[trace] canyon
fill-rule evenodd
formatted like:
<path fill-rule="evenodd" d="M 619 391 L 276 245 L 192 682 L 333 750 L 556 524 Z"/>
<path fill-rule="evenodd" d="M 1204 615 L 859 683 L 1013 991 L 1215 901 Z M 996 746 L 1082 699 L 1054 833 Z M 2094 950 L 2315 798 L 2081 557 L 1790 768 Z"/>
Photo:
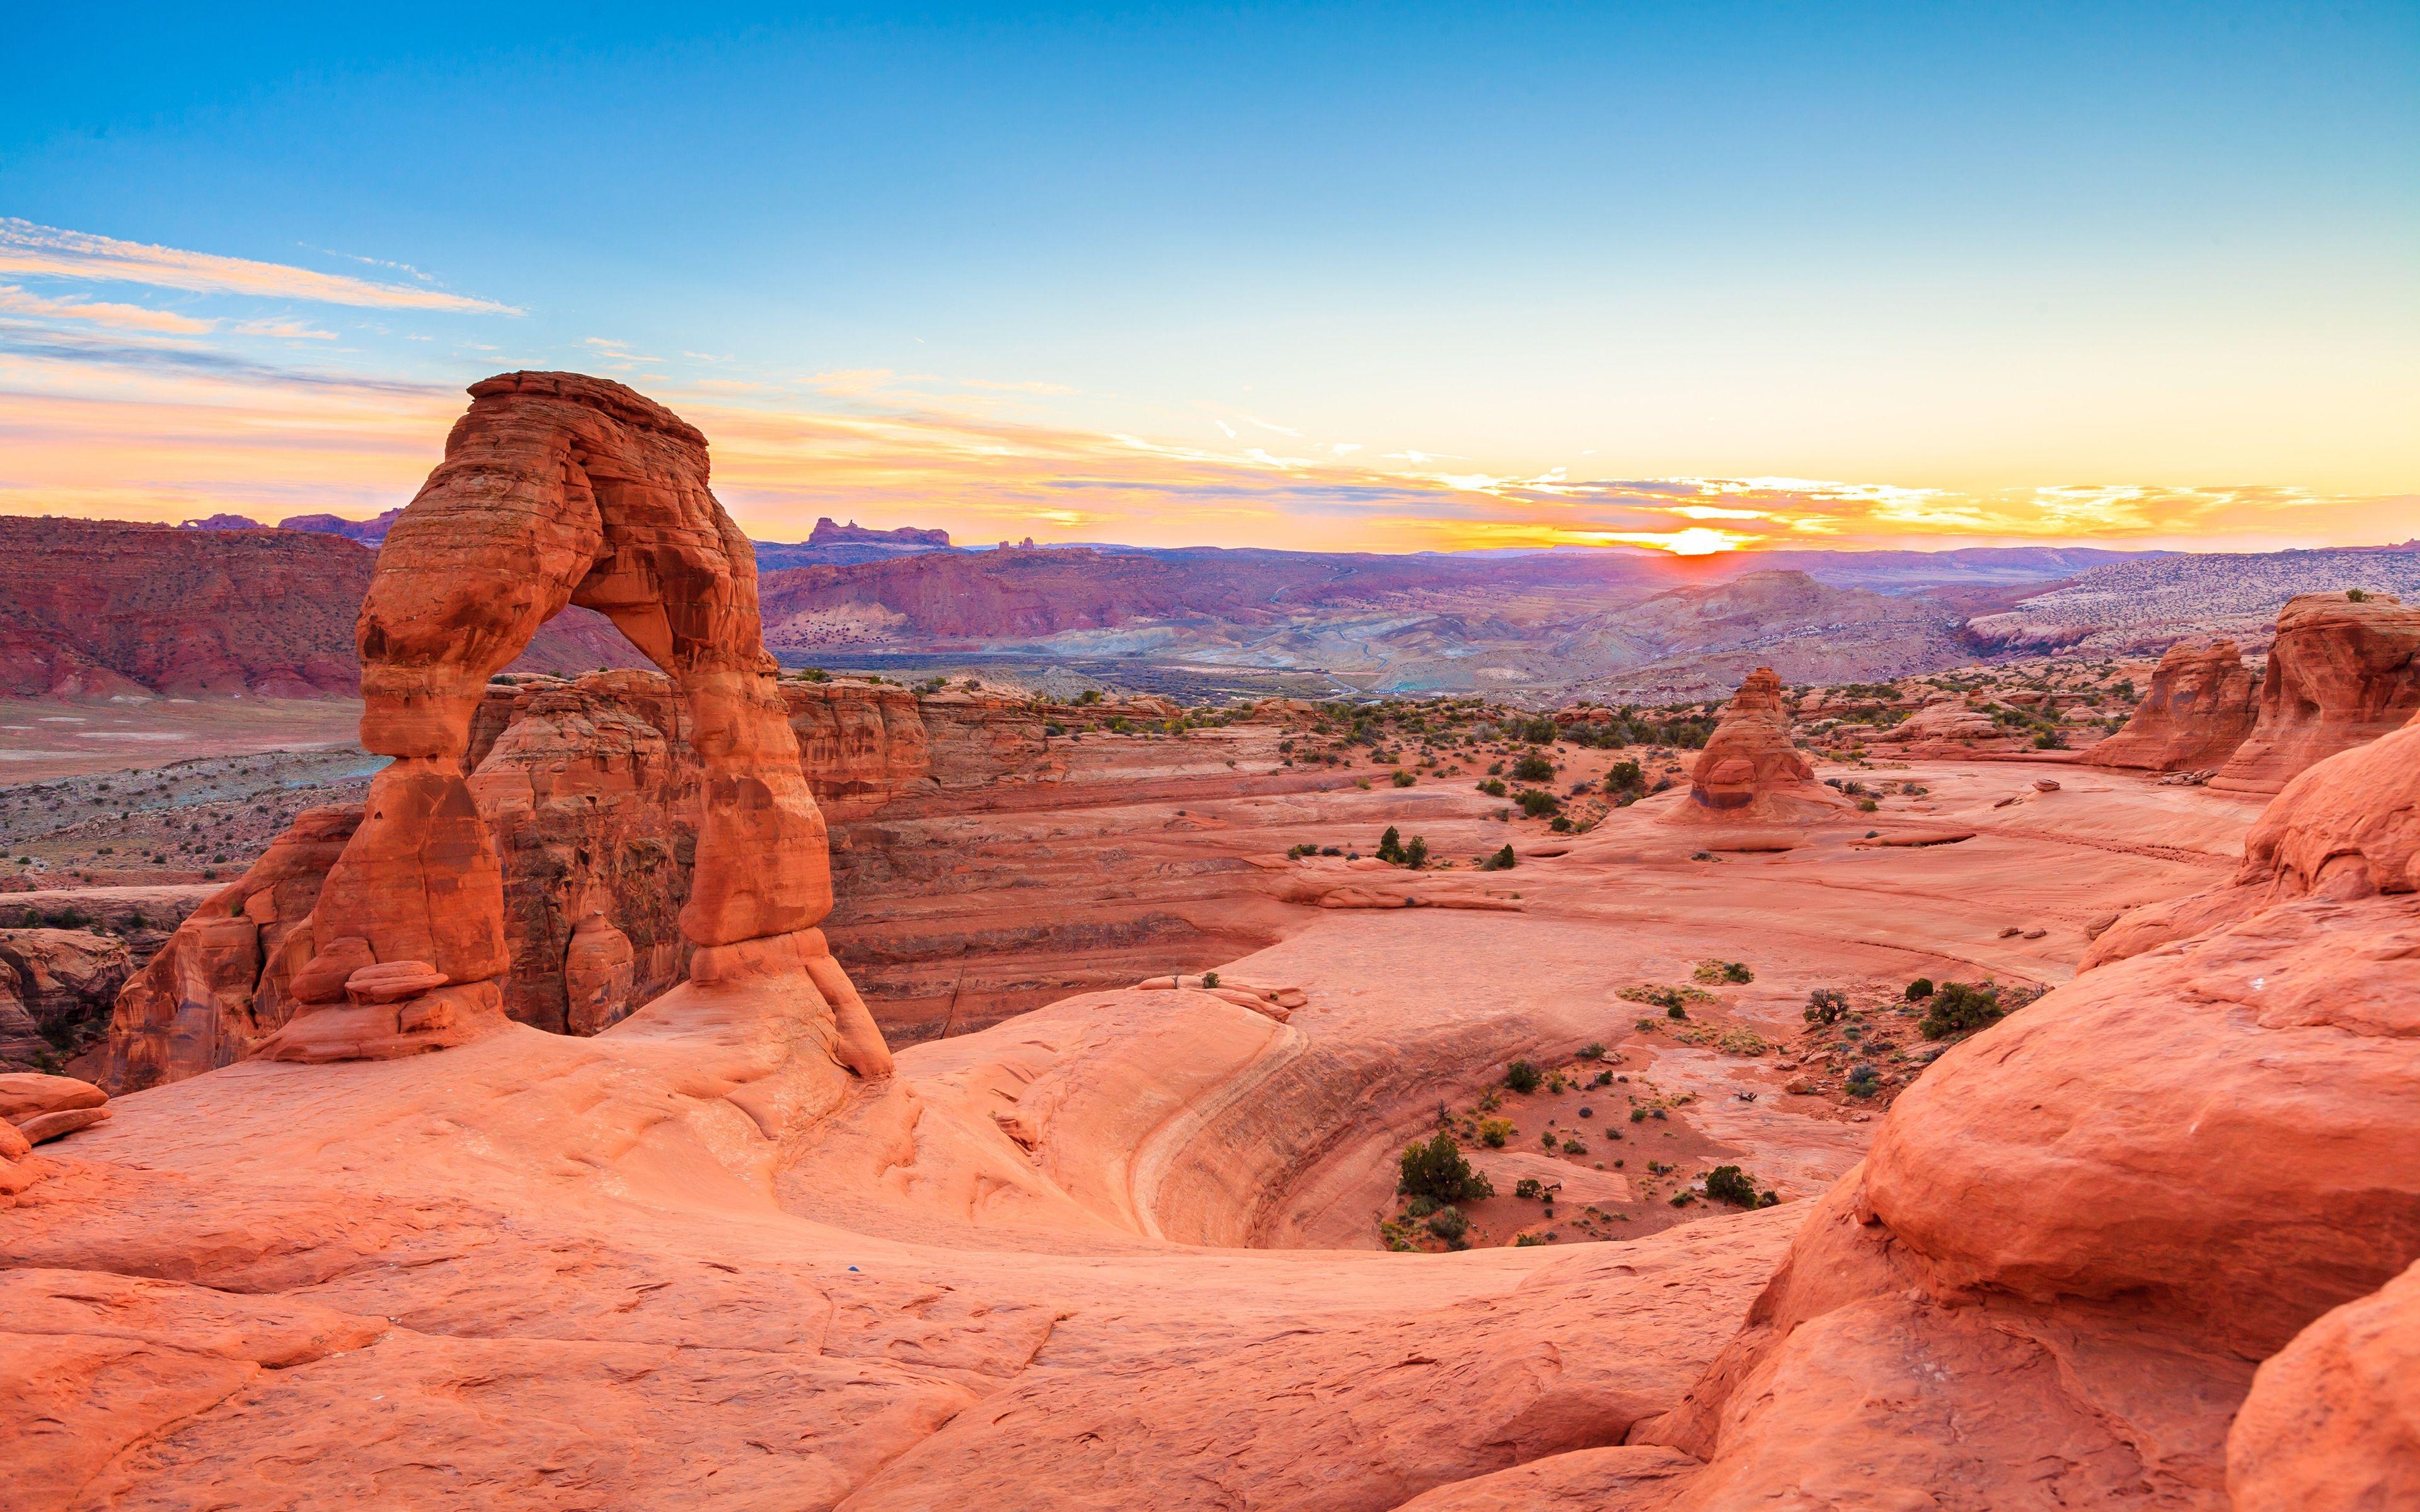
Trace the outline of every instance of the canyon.
<path fill-rule="evenodd" d="M 373 774 L 359 803 L 303 807 L 240 878 L 212 890 L 123 989 L 99 1077 L 0 1077 L 1 1508 L 324 1504 L 372 1486 L 396 1505 L 1281 1508 L 2383 1507 L 2420 1499 L 2408 1363 L 2420 1353 L 2417 720 L 2390 717 L 2395 616 L 2339 595 L 2281 618 L 2259 714 L 2279 791 L 2167 780 L 2245 718 L 2215 652 L 2164 659 L 2138 710 L 2107 662 L 1815 689 L 1760 663 L 1719 701 L 1657 711 L 1579 701 L 1540 717 L 1478 697 L 1222 709 L 781 674 L 763 652 L 779 611 L 706 484 L 705 439 L 635 393 L 579 375 L 508 374 L 478 385 L 442 466 L 391 532 L 357 622 Z M 584 603 L 665 671 L 508 671 L 551 616 Z"/>

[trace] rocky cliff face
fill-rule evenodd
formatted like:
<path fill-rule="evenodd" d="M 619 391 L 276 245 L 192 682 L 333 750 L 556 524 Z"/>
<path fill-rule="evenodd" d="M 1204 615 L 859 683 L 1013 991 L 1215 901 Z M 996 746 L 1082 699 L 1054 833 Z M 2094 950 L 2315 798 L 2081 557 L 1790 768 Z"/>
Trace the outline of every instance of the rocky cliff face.
<path fill-rule="evenodd" d="M 2122 730 L 2094 747 L 2085 760 L 2095 765 L 2159 772 L 2195 771 L 2220 766 L 2237 750 L 2253 729 L 2257 714 L 2256 681 L 2233 640 L 2223 639 L 2210 642 L 2180 642 L 2164 654 L 2142 702 Z"/>
<path fill-rule="evenodd" d="M 376 551 L 355 541 L 305 530 L 194 530 L 104 520 L 0 517 L 0 695 L 36 698 L 262 696 L 297 698 L 354 697 L 360 686 L 360 663 L 353 645 L 355 616 L 375 567 Z M 539 671 L 634 665 L 641 659 L 600 618 L 582 611 L 550 624 L 517 666 Z"/>
<path fill-rule="evenodd" d="M 0 929 L 0 1067 L 32 1068 L 66 1062 L 97 1034 L 132 967 L 127 941 L 83 929 Z"/>
<path fill-rule="evenodd" d="M 571 679 L 520 673 L 491 684 L 472 715 L 466 786 L 500 856 L 508 969 L 503 1001 L 509 1017 L 553 1032 L 594 1033 L 686 979 L 691 952 L 677 925 L 694 882 L 703 773 L 689 715 L 663 674 L 613 670 Z M 309 810 L 243 877 L 196 912 L 118 998 L 105 1080 L 122 1089 L 175 1079 L 238 1060 L 291 1017 L 297 960 L 291 944 L 316 906 L 321 883 L 361 818 L 359 808 Z M 1008 695 L 958 689 L 922 698 L 895 685 L 786 680 L 779 687 L 816 803 L 842 821 L 868 817 L 900 799 L 1050 776 L 1040 712 Z"/>
<path fill-rule="evenodd" d="M 2275 795 L 2297 774 L 2330 756 L 2377 738 L 2400 725 L 2420 708 L 2420 612 L 2382 594 L 2356 601 L 2342 594 L 2297 595 L 2278 615 L 2277 630 L 2260 691 L 2257 725 L 2210 784 L 2224 791 Z"/>

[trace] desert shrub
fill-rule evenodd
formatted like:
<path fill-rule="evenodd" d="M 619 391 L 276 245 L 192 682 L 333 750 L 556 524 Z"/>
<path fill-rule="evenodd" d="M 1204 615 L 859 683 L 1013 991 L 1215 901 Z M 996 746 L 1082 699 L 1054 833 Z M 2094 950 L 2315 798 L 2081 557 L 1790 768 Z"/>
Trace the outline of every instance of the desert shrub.
<path fill-rule="evenodd" d="M 1391 780 L 1396 788 L 1406 788 L 1415 785 L 1417 779 L 1414 773 L 1399 769 L 1392 774 Z"/>
<path fill-rule="evenodd" d="M 1535 1064 L 1526 1059 L 1516 1059 L 1508 1064 L 1503 1084 L 1516 1093 L 1526 1094 L 1535 1091 L 1543 1082 L 1543 1073 Z"/>
<path fill-rule="evenodd" d="M 1575 1136 L 1564 1140 L 1561 1146 L 1563 1152 L 1572 1155 L 1585 1155 L 1587 1148 L 1583 1142 Z"/>
<path fill-rule="evenodd" d="M 1980 1028 L 2004 1016 L 2006 1011 L 1999 1002 L 1997 990 L 1988 985 L 1979 986 L 1953 981 L 1941 984 L 1930 1000 L 1927 1012 L 1916 1026 L 1926 1038 L 1935 1040 Z"/>
<path fill-rule="evenodd" d="M 1524 789 L 1517 794 L 1516 801 L 1528 818 L 1536 818 L 1558 812 L 1561 801 L 1550 793 L 1536 789 Z"/>
<path fill-rule="evenodd" d="M 2370 594 L 2364 590 L 2356 588 L 2346 591 L 2346 597 L 2349 601 L 2357 603 L 2368 601 Z"/>
<path fill-rule="evenodd" d="M 1646 1108 L 1634 1106 L 1630 1111 L 1630 1121 L 1637 1123 L 1645 1121 L 1650 1115 Z"/>
<path fill-rule="evenodd" d="M 1424 868 L 1429 858 L 1429 848 L 1423 837 L 1416 835 L 1404 846 L 1401 860 L 1404 865 L 1415 871 Z"/>
<path fill-rule="evenodd" d="M 1845 1089 L 1850 1095 L 1861 1098 L 1870 1097 L 1879 1090 L 1879 1072 L 1870 1064 L 1861 1063 L 1853 1067 L 1846 1081 Z"/>
<path fill-rule="evenodd" d="M 1203 973 L 1202 980 L 1204 989 L 1216 989 L 1220 985 L 1219 974 L 1214 970 Z"/>
<path fill-rule="evenodd" d="M 1706 983 L 1750 983 L 1754 979 L 1752 970 L 1744 963 L 1708 960 L 1699 963 L 1693 974 L 1694 980 Z"/>
<path fill-rule="evenodd" d="M 1312 843 L 1300 843 L 1289 848 L 1287 855 L 1289 859 L 1304 857 L 1318 855 L 1319 847 Z"/>
<path fill-rule="evenodd" d="M 1544 1191 L 1542 1182 L 1537 1178 L 1522 1178 L 1517 1180 L 1514 1190 L 1514 1196 L 1519 1198 L 1533 1200 L 1541 1198 Z"/>
<path fill-rule="evenodd" d="M 1601 1060 L 1606 1053 L 1606 1047 L 1600 1042 L 1592 1042 L 1576 1051 L 1577 1058 L 1585 1060 Z"/>
<path fill-rule="evenodd" d="M 1497 1119 L 1481 1120 L 1479 1126 L 1479 1133 L 1481 1142 L 1490 1148 L 1497 1149 L 1504 1148 L 1510 1137 L 1515 1131 L 1515 1126 L 1511 1120 Z"/>
<path fill-rule="evenodd" d="M 1426 1227 L 1430 1233 L 1456 1248 L 1463 1247 L 1469 1227 L 1468 1220 L 1455 1207 L 1446 1206 L 1427 1217 Z"/>
<path fill-rule="evenodd" d="M 1426 1198 L 1434 1203 L 1445 1204 L 1480 1199 L 1493 1195 L 1493 1188 L 1486 1177 L 1473 1170 L 1450 1134 L 1441 1132 L 1425 1143 L 1417 1142 L 1406 1148 L 1401 1159 L 1399 1194 L 1416 1198 Z"/>
<path fill-rule="evenodd" d="M 1905 988 L 1904 996 L 1907 1001 L 1914 1002 L 1922 1001 L 1931 996 L 1935 990 L 1934 984 L 1930 978 L 1920 977 L 1910 981 Z"/>
<path fill-rule="evenodd" d="M 1516 780 L 1534 782 L 1551 780 L 1555 774 L 1555 766 L 1549 759 L 1540 753 L 1526 753 L 1513 764 L 1512 775 Z"/>
<path fill-rule="evenodd" d="M 1480 862 L 1479 871 L 1491 872 L 1512 869 L 1516 863 L 1512 847 L 1508 843 L 1497 852 Z"/>
<path fill-rule="evenodd" d="M 1705 1181 L 1707 1198 L 1754 1210 L 1761 1205 L 1753 1179 L 1735 1165 L 1724 1165 L 1708 1171 Z"/>
<path fill-rule="evenodd" d="M 1524 1233 L 1516 1236 L 1514 1242 L 1514 1247 L 1530 1247 L 1545 1245 L 1548 1242 L 1544 1236 Z"/>
<path fill-rule="evenodd" d="M 1681 1004 L 1676 1002 L 1667 1006 L 1667 1017 L 1675 1020 L 1684 1020 L 1688 1017 L 1685 1008 Z"/>
<path fill-rule="evenodd" d="M 1624 760 L 1612 764 L 1605 780 L 1605 789 L 1608 795 L 1637 792 L 1644 786 L 1644 775 L 1640 764 L 1636 760 Z"/>
<path fill-rule="evenodd" d="M 1835 1024 L 1850 1008 L 1850 1001 L 1842 991 L 1833 988 L 1818 988 L 1810 993 L 1803 1016 L 1807 1021 L 1829 1026 Z"/>
<path fill-rule="evenodd" d="M 1607 1087 L 1612 1085 L 1614 1081 L 1614 1072 L 1608 1070 L 1599 1072 L 1590 1085 L 1596 1087 Z"/>
<path fill-rule="evenodd" d="M 1377 859 L 1392 863 L 1401 863 L 1404 854 L 1400 835 L 1396 826 L 1388 825 L 1382 835 L 1374 854 Z"/>
<path fill-rule="evenodd" d="M 1529 720 L 1522 725 L 1520 733 L 1522 740 L 1532 745 L 1544 745 L 1551 743 L 1557 738 L 1558 732 L 1554 721 L 1547 717 L 1538 717 Z"/>
<path fill-rule="evenodd" d="M 1477 784 L 1477 790 L 1490 796 L 1502 797 L 1506 795 L 1508 790 L 1504 782 L 1495 778 L 1489 778 Z"/>

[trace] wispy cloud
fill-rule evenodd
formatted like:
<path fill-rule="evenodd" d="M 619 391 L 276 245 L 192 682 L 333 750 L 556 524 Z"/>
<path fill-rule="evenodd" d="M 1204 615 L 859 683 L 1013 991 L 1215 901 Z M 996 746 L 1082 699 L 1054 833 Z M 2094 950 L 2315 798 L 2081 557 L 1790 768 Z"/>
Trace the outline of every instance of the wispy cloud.
<path fill-rule="evenodd" d="M 15 218 L 0 218 L 0 273 L 127 284 L 206 293 L 243 295 L 365 307 L 511 315 L 523 312 L 500 302 L 429 288 L 377 282 L 280 264 L 147 244 L 45 226 Z"/>
<path fill-rule="evenodd" d="M 212 331 L 216 322 L 125 303 L 46 298 L 30 293 L 17 285 L 0 285 L 0 313 L 44 318 L 79 320 L 123 329 L 172 334 L 199 334 Z"/>

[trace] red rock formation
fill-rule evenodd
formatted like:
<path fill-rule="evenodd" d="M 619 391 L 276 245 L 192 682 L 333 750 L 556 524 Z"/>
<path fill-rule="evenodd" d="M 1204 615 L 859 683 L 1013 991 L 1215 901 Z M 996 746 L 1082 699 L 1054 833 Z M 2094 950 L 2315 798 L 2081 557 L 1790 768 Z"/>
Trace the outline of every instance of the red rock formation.
<path fill-rule="evenodd" d="M 2211 642 L 2180 642 L 2163 655 L 2142 702 L 2121 731 L 2094 746 L 2084 760 L 2094 765 L 2158 772 L 2195 771 L 2221 766 L 2251 733 L 2256 717 L 2256 683 L 2234 641 L 2223 639 Z"/>
<path fill-rule="evenodd" d="M 47 1165 L 30 1158 L 32 1148 L 109 1119 L 106 1092 L 89 1083 L 65 1076 L 20 1072 L 0 1074 L 0 1196 L 13 1196 L 48 1174 Z"/>
<path fill-rule="evenodd" d="M 363 821 L 323 882 L 310 924 L 315 954 L 294 979 L 299 1011 L 258 1053 L 289 1059 L 385 1057 L 463 1041 L 503 1025 L 501 980 L 508 967 L 502 870 L 463 766 L 489 680 L 524 649 L 544 623 L 574 603 L 602 612 L 674 678 L 685 701 L 704 779 L 695 869 L 680 928 L 695 945 L 720 948 L 801 934 L 830 911 L 824 821 L 811 798 L 759 630 L 752 553 L 708 489 L 705 438 L 672 413 L 618 385 L 575 375 L 515 373 L 473 386 L 473 404 L 449 438 L 446 456 L 388 534 L 360 615 L 365 747 L 396 760 L 373 780 Z M 393 1005 L 351 989 L 363 955 L 379 964 L 422 963 L 450 986 Z"/>
<path fill-rule="evenodd" d="M 819 547 L 847 544 L 946 548 L 952 544 L 946 530 L 900 527 L 887 530 L 861 527 L 853 519 L 844 526 L 828 517 L 818 517 L 807 545 Z"/>
<path fill-rule="evenodd" d="M 309 922 L 325 876 L 360 824 L 360 809 L 334 807 L 305 810 L 244 875 L 194 910 L 150 962 L 119 993 L 110 1028 L 106 1083 L 119 1091 L 138 1089 L 234 1063 L 286 1023 L 293 1011 L 293 978 L 314 953 Z"/>
<path fill-rule="evenodd" d="M 1844 807 L 1842 801 L 1814 779 L 1812 767 L 1792 743 L 1791 718 L 1783 704 L 1779 678 L 1770 668 L 1759 668 L 1742 683 L 1693 767 L 1689 805 L 1674 810 L 1676 820 L 1805 821 L 1832 815 Z"/>
<path fill-rule="evenodd" d="M 2250 734 L 2209 784 L 2218 790 L 2256 794 L 2278 794 L 2294 776 L 2323 759 L 2382 735 L 2420 711 L 2420 612 L 2383 594 L 2356 602 L 2339 594 L 2304 594 L 2291 599 L 2278 615 L 2277 629 L 2260 692 L 2258 719 Z"/>

